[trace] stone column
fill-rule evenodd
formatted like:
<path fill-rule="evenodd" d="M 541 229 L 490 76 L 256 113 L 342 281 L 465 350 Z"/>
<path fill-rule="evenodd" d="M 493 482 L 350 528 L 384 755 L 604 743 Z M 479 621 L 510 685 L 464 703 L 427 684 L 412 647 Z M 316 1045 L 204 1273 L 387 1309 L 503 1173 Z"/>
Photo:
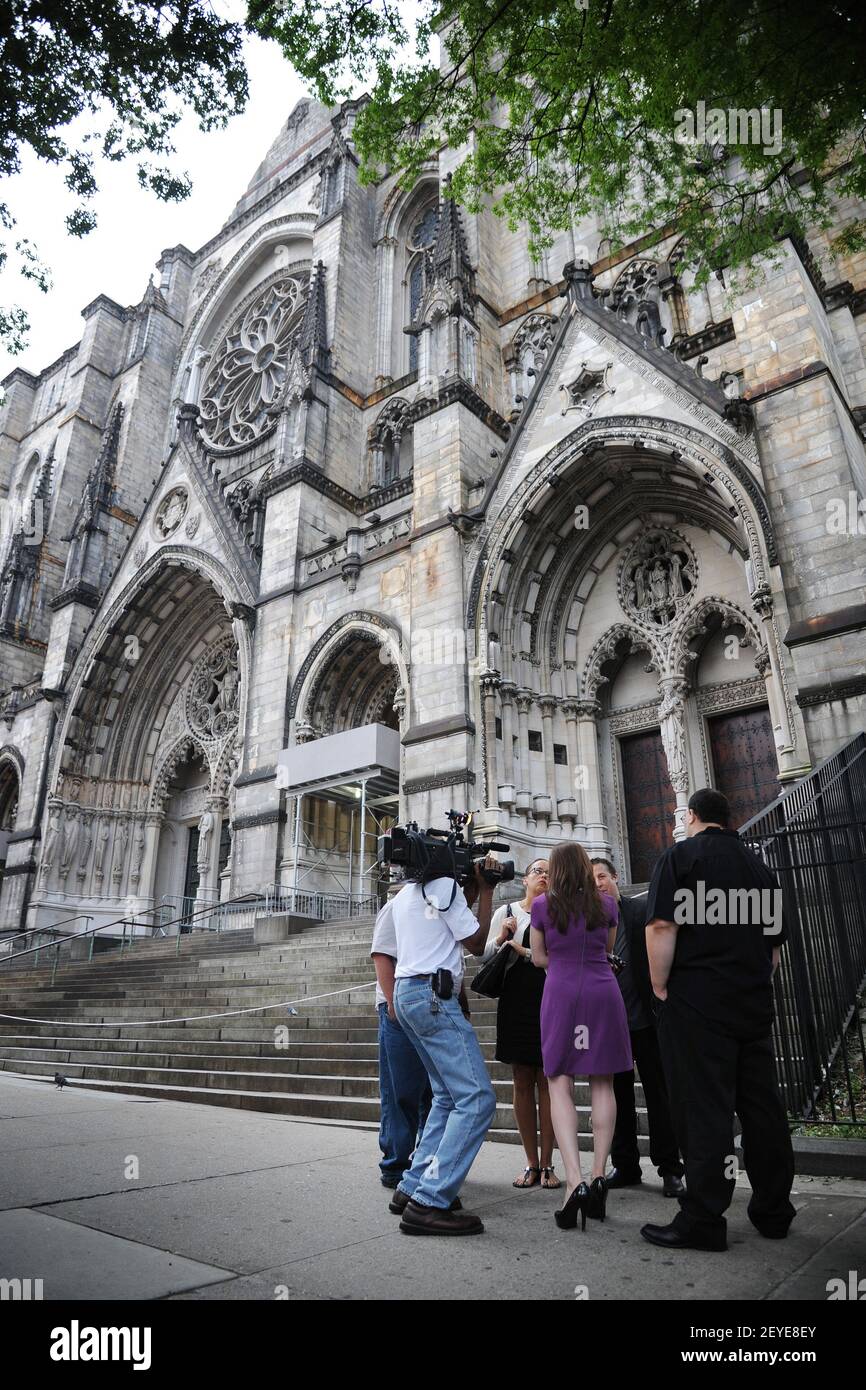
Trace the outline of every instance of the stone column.
<path fill-rule="evenodd" d="M 578 822 L 583 823 L 583 804 L 584 798 L 583 789 L 577 785 L 578 769 L 580 762 L 578 747 L 578 732 L 577 728 L 578 710 L 575 700 L 566 700 L 560 705 L 566 722 L 566 744 L 571 792 L 558 806 L 558 814 L 569 827 L 571 835 L 575 834 L 578 828 Z"/>
<path fill-rule="evenodd" d="M 518 710 L 519 731 L 518 738 L 520 757 L 519 785 L 517 790 L 516 807 L 519 814 L 527 818 L 527 823 L 532 815 L 532 796 L 529 745 L 528 740 L 528 717 L 530 705 L 532 701 L 532 693 L 525 689 L 519 689 L 516 694 Z"/>
<path fill-rule="evenodd" d="M 406 777 L 406 751 L 403 742 L 403 738 L 409 726 L 409 691 L 401 685 L 397 685 L 393 699 L 393 707 L 398 719 L 400 738 L 399 760 L 398 821 L 403 823 L 409 819 L 408 802 L 404 789 Z"/>
<path fill-rule="evenodd" d="M 578 739 L 579 765 L 582 774 L 580 780 L 583 784 L 582 813 L 582 822 L 585 826 L 587 840 L 590 845 L 602 844 L 607 838 L 607 830 L 601 800 L 600 769 L 598 746 L 597 720 L 601 709 L 596 699 L 577 701 L 575 708 L 578 720 L 577 735 Z"/>
<path fill-rule="evenodd" d="M 143 899 L 149 901 L 155 907 L 155 898 L 157 863 L 160 834 L 164 817 L 162 812 L 146 814 L 144 821 L 145 845 L 139 887 L 139 891 Z"/>
<path fill-rule="evenodd" d="M 496 695 L 500 679 L 498 672 L 490 670 L 481 673 L 480 677 L 485 745 L 483 776 L 484 809 L 495 807 L 498 803 L 498 768 L 496 730 L 495 725 Z"/>
<path fill-rule="evenodd" d="M 503 736 L 503 779 L 502 790 L 505 795 L 499 794 L 499 802 L 510 809 L 513 805 L 516 788 L 514 784 L 514 750 L 513 746 L 514 730 L 514 695 L 517 687 L 510 681 L 503 681 L 500 685 L 500 696 L 502 712 Z"/>
<path fill-rule="evenodd" d="M 662 701 L 658 708 L 661 734 L 671 782 L 676 795 L 674 839 L 685 838 L 685 817 L 689 793 L 689 779 L 686 734 L 686 701 L 689 691 L 687 682 L 678 677 L 668 677 L 661 680 Z"/>
<path fill-rule="evenodd" d="M 391 357 L 395 256 L 397 241 L 391 237 L 383 237 L 376 245 L 378 287 L 376 341 L 376 367 L 375 388 L 380 388 L 388 384 L 393 378 Z"/>
<path fill-rule="evenodd" d="M 782 675 L 776 643 L 773 621 L 773 598 L 769 586 L 765 584 L 759 587 L 752 596 L 752 605 L 762 624 L 768 665 L 755 663 L 765 680 L 777 754 L 781 766 L 783 755 L 795 753 L 795 741 L 788 719 L 784 700 Z"/>
<path fill-rule="evenodd" d="M 562 827 L 558 813 L 556 782 L 556 766 L 554 760 L 554 728 L 553 719 L 556 706 L 556 702 L 553 696 L 545 696 L 539 701 L 542 715 L 543 737 L 547 793 L 550 798 L 551 807 L 548 825 L 549 831 L 555 835 L 561 835 Z"/>

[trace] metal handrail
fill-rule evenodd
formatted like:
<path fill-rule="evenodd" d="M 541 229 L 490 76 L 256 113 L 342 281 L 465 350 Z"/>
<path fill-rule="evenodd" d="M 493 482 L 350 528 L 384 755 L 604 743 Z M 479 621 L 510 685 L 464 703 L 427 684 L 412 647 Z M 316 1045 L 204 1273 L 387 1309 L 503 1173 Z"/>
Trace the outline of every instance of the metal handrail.
<path fill-rule="evenodd" d="M 112 922 L 100 924 L 81 932 L 71 934 L 45 946 L 31 947 L 8 958 L 17 960 L 24 956 L 43 950 L 53 950 L 70 941 L 79 941 L 87 937 L 93 938 L 99 932 L 111 927 L 137 925 L 128 918 L 139 914 L 130 914 Z M 197 912 L 191 914 L 187 913 L 166 923 L 154 925 L 154 930 L 188 922 L 206 913 L 210 914 L 216 909 L 234 904 L 261 901 L 260 894 L 247 894 L 235 899 L 229 899 L 222 903 L 206 905 Z"/>
<path fill-rule="evenodd" d="M 19 941 L 24 938 L 39 932 L 49 932 L 72 921 L 81 919 L 91 921 L 93 920 L 93 914 L 78 913 L 66 918 L 45 926 L 39 926 L 30 928 L 13 934 L 2 939 L 5 940 Z"/>

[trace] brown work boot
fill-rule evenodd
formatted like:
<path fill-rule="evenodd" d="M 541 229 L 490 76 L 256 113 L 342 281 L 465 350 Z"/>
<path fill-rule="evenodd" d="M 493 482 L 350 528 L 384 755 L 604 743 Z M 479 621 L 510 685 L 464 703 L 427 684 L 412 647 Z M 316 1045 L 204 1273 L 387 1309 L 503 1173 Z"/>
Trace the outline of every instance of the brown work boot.
<path fill-rule="evenodd" d="M 412 1235 L 430 1235 L 459 1236 L 482 1233 L 484 1229 L 482 1222 L 477 1216 L 471 1213 L 424 1206 L 410 1199 L 403 1213 L 400 1223 L 401 1232 Z"/>

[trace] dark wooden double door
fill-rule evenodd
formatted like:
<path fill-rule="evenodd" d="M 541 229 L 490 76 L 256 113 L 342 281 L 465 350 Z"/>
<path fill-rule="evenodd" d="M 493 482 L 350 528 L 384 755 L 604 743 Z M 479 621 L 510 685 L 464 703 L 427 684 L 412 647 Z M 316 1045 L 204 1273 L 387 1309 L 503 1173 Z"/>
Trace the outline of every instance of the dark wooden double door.
<path fill-rule="evenodd" d="M 672 842 L 676 798 L 670 783 L 660 732 L 653 730 L 620 740 L 621 765 L 630 866 L 629 879 L 635 884 L 649 881 L 657 858 Z M 767 707 L 718 716 L 708 722 L 714 786 L 728 797 L 732 808 L 732 824 L 737 828 L 778 796 L 777 763 L 772 727 Z"/>

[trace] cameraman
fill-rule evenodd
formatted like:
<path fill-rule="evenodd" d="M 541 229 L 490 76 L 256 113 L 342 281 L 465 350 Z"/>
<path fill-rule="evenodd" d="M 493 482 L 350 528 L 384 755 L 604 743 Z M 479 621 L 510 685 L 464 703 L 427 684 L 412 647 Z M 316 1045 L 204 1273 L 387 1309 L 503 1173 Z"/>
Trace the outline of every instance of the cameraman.
<path fill-rule="evenodd" d="M 403 1175 L 388 1209 L 401 1216 L 400 1230 L 411 1235 L 469 1235 L 484 1231 L 479 1217 L 459 1209 L 458 1193 L 485 1137 L 496 1110 L 495 1097 L 478 1041 L 459 1001 L 463 978 L 463 947 L 477 955 L 483 951 L 490 929 L 493 888 L 483 877 L 483 869 L 497 866 L 494 856 L 488 855 L 463 890 L 448 876 L 425 881 L 421 872 L 392 902 L 397 948 L 394 1006 L 398 1020 L 422 1059 L 431 1083 L 433 1103 L 411 1165 Z M 478 897 L 478 919 L 469 909 Z"/>

